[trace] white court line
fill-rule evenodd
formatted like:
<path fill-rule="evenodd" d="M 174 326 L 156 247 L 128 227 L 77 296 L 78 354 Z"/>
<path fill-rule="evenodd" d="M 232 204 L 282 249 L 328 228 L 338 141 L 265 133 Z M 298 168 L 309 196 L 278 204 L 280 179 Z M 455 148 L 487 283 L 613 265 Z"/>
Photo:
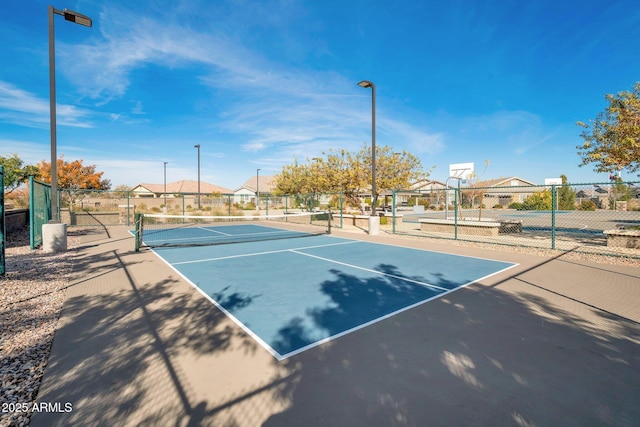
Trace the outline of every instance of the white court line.
<path fill-rule="evenodd" d="M 278 253 L 289 252 L 295 252 L 296 250 L 300 250 L 316 248 L 343 245 L 356 243 L 360 243 L 360 241 L 349 241 L 345 242 L 326 244 L 309 246 L 289 249 L 284 249 L 268 251 L 245 254 L 234 255 L 222 257 L 209 258 L 172 263 L 174 265 L 179 265 L 196 263 L 229 259 L 255 256 Z"/>
<path fill-rule="evenodd" d="M 404 277 L 386 273 L 371 269 L 350 264 L 341 262 L 326 258 L 297 251 L 292 249 L 290 251 L 298 254 L 318 259 L 352 268 L 374 273 L 380 275 L 393 278 L 420 285 L 431 288 L 433 288 L 444 291 L 450 290 L 436 285 L 418 281 Z"/>
<path fill-rule="evenodd" d="M 431 301 L 442 297 L 490 277 L 504 272 L 519 265 L 518 263 L 503 262 L 512 265 L 482 277 L 472 280 L 453 289 L 443 289 L 446 291 L 426 299 L 407 306 L 395 311 L 361 324 L 357 326 L 329 336 L 320 340 L 314 342 L 285 354 L 280 354 L 259 336 L 227 310 L 220 304 L 177 269 L 173 265 L 180 264 L 190 263 L 189 262 L 177 263 L 171 263 L 165 259 L 153 249 L 150 250 L 163 262 L 174 271 L 203 296 L 230 318 L 233 322 L 250 336 L 278 361 L 282 361 L 288 358 L 323 344 L 334 340 L 404 312 Z M 319 247 L 331 246 L 355 243 L 367 243 L 363 241 L 348 241 L 343 243 L 337 243 L 311 246 L 304 248 L 300 248 L 267 252 L 266 253 L 284 252 Z M 247 256 L 260 255 L 261 253 L 241 255 L 238 256 Z M 454 256 L 463 256 L 464 255 L 448 254 Z M 485 259 L 489 261 L 494 261 L 496 260 Z M 436 252 L 427 250 L 425 252 Z"/>
<path fill-rule="evenodd" d="M 329 342 L 341 337 L 372 325 L 429 302 L 443 297 L 458 290 L 466 287 L 474 283 L 478 283 L 485 279 L 503 272 L 520 264 L 514 263 L 513 265 L 482 277 L 478 278 L 452 289 L 446 289 L 445 292 L 438 294 L 426 299 L 407 306 L 349 329 L 343 331 L 312 343 L 288 353 L 281 355 L 267 345 L 266 349 L 279 361 L 281 361 L 327 342 Z"/>
<path fill-rule="evenodd" d="M 205 231 L 226 236 L 232 236 L 232 234 L 222 232 L 215 229 L 208 228 L 207 226 L 204 226 L 200 227 L 195 227 L 198 229 L 205 230 Z"/>

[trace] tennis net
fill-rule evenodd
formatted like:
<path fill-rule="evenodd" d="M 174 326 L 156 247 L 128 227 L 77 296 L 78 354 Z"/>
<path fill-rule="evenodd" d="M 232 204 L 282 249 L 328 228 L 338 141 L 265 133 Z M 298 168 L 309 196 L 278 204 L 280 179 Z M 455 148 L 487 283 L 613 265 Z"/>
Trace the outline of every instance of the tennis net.
<path fill-rule="evenodd" d="M 203 246 L 301 237 L 331 233 L 331 213 L 326 211 L 276 215 L 236 216 L 205 216 L 183 215 L 149 214 L 136 214 L 135 223 L 135 248 L 137 252 L 142 247 Z"/>

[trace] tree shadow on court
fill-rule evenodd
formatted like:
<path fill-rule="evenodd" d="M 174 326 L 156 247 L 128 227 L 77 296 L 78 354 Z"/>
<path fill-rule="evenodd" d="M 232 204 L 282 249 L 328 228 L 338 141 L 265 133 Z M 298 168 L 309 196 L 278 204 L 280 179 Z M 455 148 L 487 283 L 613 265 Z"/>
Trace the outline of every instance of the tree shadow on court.
<path fill-rule="evenodd" d="M 447 289 L 452 289 L 470 280 L 464 280 L 460 283 L 449 280 L 441 274 L 435 274 L 439 281 L 434 284 L 442 289 L 425 286 L 428 280 L 419 276 L 405 276 L 395 265 L 381 264 L 374 269 L 387 276 L 378 275 L 374 278 L 366 279 L 348 274 L 337 268 L 329 271 L 335 276 L 335 280 L 328 280 L 318 285 L 321 292 L 329 297 L 330 303 L 325 306 L 308 310 L 307 315 L 312 322 L 305 327 L 304 319 L 294 317 L 279 332 L 279 337 L 272 345 L 280 354 L 284 355 L 316 342 L 314 330 L 320 330 L 331 336 L 336 335 L 380 319 L 384 317 L 442 294 Z"/>
<path fill-rule="evenodd" d="M 90 256 L 79 254 L 74 261 L 74 270 L 78 273 L 70 288 L 81 285 L 85 288 L 80 295 L 71 292 L 67 297 L 55 337 L 54 352 L 49 361 L 38 399 L 47 402 L 70 402 L 75 409 L 68 413 L 37 413 L 32 417 L 31 425 L 184 425 L 200 425 L 206 404 L 194 400 L 189 384 L 174 357 L 185 351 L 195 355 L 208 355 L 227 352 L 231 346 L 249 355 L 257 350 L 256 343 L 207 300 L 173 274 L 163 277 L 152 274 L 147 282 L 134 275 L 143 270 L 154 269 L 154 256 L 143 257 L 133 252 L 104 251 Z"/>
<path fill-rule="evenodd" d="M 452 425 L 631 425 L 640 418 L 640 408 L 634 398 L 640 391 L 640 384 L 633 378 L 640 365 L 640 328 L 637 322 L 522 282 L 517 274 L 492 287 L 475 285 L 421 305 L 277 363 L 287 368 L 296 381 L 289 381 L 281 391 L 281 398 L 290 403 L 288 409 L 269 418 L 264 426 L 313 425 L 385 426 Z M 313 313 L 318 325 L 330 329 L 338 317 L 351 313 L 352 297 L 361 297 L 364 305 L 374 306 L 385 297 L 386 292 L 374 296 L 358 292 L 357 287 L 380 286 L 379 279 L 363 280 L 335 271 L 336 279 L 322 285 L 338 306 Z M 388 295 L 403 291 L 403 284 L 387 283 Z"/>
<path fill-rule="evenodd" d="M 61 347 L 50 360 L 40 398 L 50 402 L 73 402 L 74 411 L 64 414 L 36 414 L 31 425 L 254 425 L 277 426 L 303 425 L 342 426 L 478 425 L 632 425 L 640 416 L 636 400 L 640 387 L 635 377 L 640 365 L 640 330 L 638 323 L 541 289 L 542 284 L 516 273 L 493 286 L 474 285 L 402 312 L 279 362 L 273 357 L 268 374 L 263 376 L 264 365 L 255 366 L 252 361 L 265 359 L 265 350 L 176 274 L 162 274 L 154 255 L 104 251 L 91 257 L 77 256 L 76 272 L 86 271 L 74 282 L 88 288 L 80 295 L 69 293 L 55 340 Z M 352 317 L 362 316 L 363 307 L 384 312 L 379 308 L 405 293 L 422 294 L 399 277 L 424 282 L 422 277 L 409 277 L 391 264 L 380 266 L 389 277 L 362 279 L 335 268 L 333 279 L 318 284 L 334 304 L 309 311 L 315 326 L 335 331 Z M 304 327 L 296 318 L 281 330 L 282 341 L 289 346 L 305 336 Z M 228 392 L 226 383 L 216 377 L 225 370 L 234 370 L 238 377 L 257 379 Z M 207 373 L 185 373 L 190 364 L 183 359 L 186 353 L 206 361 Z M 212 379 L 211 387 L 216 393 L 204 394 L 188 380 L 198 374 Z M 252 303 L 248 296 L 236 295 L 229 301 L 239 305 Z M 437 285 L 449 289 L 455 284 L 440 274 Z"/>

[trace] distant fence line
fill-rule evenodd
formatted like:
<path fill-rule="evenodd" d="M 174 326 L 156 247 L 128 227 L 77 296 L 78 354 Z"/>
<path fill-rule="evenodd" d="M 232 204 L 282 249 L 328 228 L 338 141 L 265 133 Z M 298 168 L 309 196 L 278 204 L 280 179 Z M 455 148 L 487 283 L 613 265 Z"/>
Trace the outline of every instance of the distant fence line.
<path fill-rule="evenodd" d="M 458 188 L 440 188 L 393 190 L 379 196 L 377 210 L 381 218 L 381 231 L 400 235 L 484 242 L 498 244 L 640 256 L 639 249 L 632 246 L 615 249 L 607 245 L 613 240 L 607 232 L 623 229 L 632 234 L 636 228 L 640 228 L 640 182 L 615 182 L 609 183 L 492 187 L 470 186 Z M 209 215 L 254 215 L 256 211 L 256 199 L 250 195 L 184 193 L 167 195 L 166 206 L 164 195 L 153 197 L 134 197 L 132 192 L 81 190 L 71 192 L 62 190 L 60 219 L 70 226 L 92 226 L 123 225 L 132 226 L 135 213 L 159 213 Z M 310 194 L 275 196 L 268 193 L 260 193 L 259 208 L 261 214 L 286 212 L 290 210 L 331 209 L 334 217 L 333 226 L 348 228 L 352 226 L 367 230 L 371 197 L 365 194 L 360 196 L 357 206 L 349 205 L 344 194 Z"/>
<path fill-rule="evenodd" d="M 567 184 L 563 185 L 486 187 L 475 186 L 449 189 L 443 188 L 430 191 L 402 190 L 394 191 L 391 205 L 384 215 L 391 224 L 391 232 L 395 234 L 496 244 L 640 257 L 640 187 L 637 182 L 624 183 L 617 182 L 598 184 Z"/>

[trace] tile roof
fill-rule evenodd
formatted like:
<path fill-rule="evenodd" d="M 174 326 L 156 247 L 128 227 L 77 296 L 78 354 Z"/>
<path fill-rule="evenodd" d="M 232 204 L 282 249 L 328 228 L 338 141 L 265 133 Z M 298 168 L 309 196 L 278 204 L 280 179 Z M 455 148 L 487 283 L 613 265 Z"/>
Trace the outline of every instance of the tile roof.
<path fill-rule="evenodd" d="M 272 192 L 275 187 L 275 176 L 259 176 L 258 185 L 259 183 L 259 188 L 260 192 Z M 253 191 L 256 191 L 256 176 L 253 176 L 244 183 L 240 188 L 236 189 L 236 191 L 241 188 L 246 188 Z"/>
<path fill-rule="evenodd" d="M 166 188 L 167 193 L 198 193 L 198 181 L 190 180 L 182 180 L 170 183 L 167 183 Z M 202 181 L 200 183 L 200 192 L 204 194 L 214 193 L 227 194 L 232 194 L 233 190 Z M 153 184 L 143 183 L 138 185 L 134 188 L 142 187 L 154 193 L 164 193 L 164 184 Z"/>

